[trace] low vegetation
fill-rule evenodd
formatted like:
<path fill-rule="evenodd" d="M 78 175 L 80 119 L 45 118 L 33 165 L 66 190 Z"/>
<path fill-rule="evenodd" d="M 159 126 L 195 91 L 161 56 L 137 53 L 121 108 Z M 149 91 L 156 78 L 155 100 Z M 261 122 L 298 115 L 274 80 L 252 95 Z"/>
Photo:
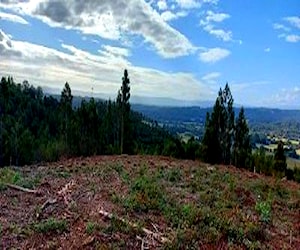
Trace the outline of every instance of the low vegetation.
<path fill-rule="evenodd" d="M 36 175 L 31 176 L 29 177 L 25 177 L 21 170 L 14 170 L 8 167 L 4 167 L 6 168 L 0 168 L 0 190 L 2 190 L 6 188 L 6 184 L 14 184 L 22 187 L 31 189 L 38 185 L 40 181 L 40 176 Z"/>
<path fill-rule="evenodd" d="M 43 234 L 50 233 L 61 233 L 67 231 L 67 229 L 68 229 L 66 220 L 60 220 L 51 217 L 47 219 L 47 220 L 39 222 L 33 225 L 33 228 L 35 232 L 40 233 L 45 233 Z"/>
<path fill-rule="evenodd" d="M 19 247 L 24 248 L 41 247 L 41 238 L 50 246 L 60 246 L 64 248 L 85 247 L 97 248 L 101 245 L 110 248 L 120 248 L 141 249 L 142 243 L 144 247 L 167 249 L 179 249 L 227 247 L 237 249 L 255 249 L 272 248 L 296 249 L 300 244 L 299 223 L 298 218 L 300 206 L 299 183 L 264 176 L 241 169 L 219 165 L 208 165 L 197 161 L 177 160 L 164 157 L 136 156 L 103 156 L 84 159 L 73 159 L 38 167 L 25 167 L 26 172 L 22 173 L 23 179 L 39 174 L 40 182 L 34 187 L 39 190 L 39 195 L 6 189 L 1 191 L 0 202 L 1 206 L 0 223 L 2 227 L 2 244 L 7 248 Z M 61 177 L 59 172 L 68 172 L 68 178 Z M 103 216 L 99 210 L 108 212 L 112 217 Z"/>

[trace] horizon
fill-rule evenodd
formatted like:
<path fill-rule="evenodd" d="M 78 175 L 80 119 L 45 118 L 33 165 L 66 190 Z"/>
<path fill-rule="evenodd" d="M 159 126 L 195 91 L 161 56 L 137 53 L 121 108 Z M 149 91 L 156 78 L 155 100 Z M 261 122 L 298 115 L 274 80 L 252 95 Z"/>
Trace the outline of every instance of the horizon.
<path fill-rule="evenodd" d="M 59 95 L 65 82 L 69 83 L 73 93 L 85 95 L 115 98 L 120 87 L 124 68 L 128 69 L 132 96 L 144 99 L 157 106 L 173 100 L 175 104 L 183 102 L 188 104 L 210 102 L 214 103 L 218 90 L 228 82 L 236 104 L 249 108 L 271 108 L 300 110 L 300 59 L 298 55 L 300 51 L 300 19 L 299 14 L 300 2 L 281 0 L 271 4 L 268 0 L 258 1 L 236 1 L 234 5 L 227 1 L 209 0 L 173 0 L 145 1 L 141 0 L 123 1 L 70 1 L 28 0 L 22 1 L 0 0 L 0 50 L 1 54 L 0 69 L 1 76 L 12 76 L 18 83 L 27 80 L 32 85 L 51 89 Z"/>

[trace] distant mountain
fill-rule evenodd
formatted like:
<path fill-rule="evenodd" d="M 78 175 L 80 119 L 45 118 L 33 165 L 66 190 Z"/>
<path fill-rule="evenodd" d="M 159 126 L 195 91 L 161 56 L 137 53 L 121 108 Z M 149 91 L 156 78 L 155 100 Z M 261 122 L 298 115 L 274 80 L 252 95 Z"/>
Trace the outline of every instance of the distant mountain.
<path fill-rule="evenodd" d="M 150 106 L 138 104 L 133 104 L 132 108 L 137 111 L 140 112 L 149 117 L 160 122 L 170 121 L 175 122 L 198 122 L 202 123 L 205 122 L 207 112 L 211 112 L 212 108 L 201 108 L 196 106 L 190 107 L 172 107 Z M 245 108 L 245 113 L 249 123 L 271 123 L 294 122 L 300 122 L 300 110 L 286 110 L 266 108 Z M 240 108 L 236 108 L 235 110 L 236 116 L 238 113 Z"/>
<path fill-rule="evenodd" d="M 168 107 L 188 107 L 197 106 L 205 108 L 210 107 L 212 107 L 214 103 L 213 101 L 190 101 L 180 100 L 172 98 L 156 97 L 135 96 L 132 96 L 130 100 L 132 104 L 137 104 L 153 106 Z"/>
<path fill-rule="evenodd" d="M 211 112 L 214 102 L 210 101 L 203 101 L 195 102 L 181 101 L 176 99 L 168 98 L 152 97 L 132 96 L 130 100 L 133 110 L 137 111 L 156 121 L 163 122 L 167 121 L 172 122 L 194 122 L 205 123 L 206 112 Z M 245 108 L 245 113 L 249 123 L 271 123 L 294 122 L 300 122 L 300 110 L 265 108 L 256 108 Z M 80 106 L 82 100 L 90 101 L 91 97 L 87 96 L 73 96 L 73 106 L 76 107 Z M 98 95 L 93 98 L 101 101 L 110 99 L 106 94 Z M 55 94 L 51 94 L 51 92 L 45 95 L 51 95 L 59 100 L 61 95 Z M 237 116 L 241 105 L 234 105 L 237 107 L 235 110 Z"/>
<path fill-rule="evenodd" d="M 189 101 L 179 100 L 174 98 L 156 97 L 152 97 L 132 95 L 129 101 L 133 104 L 137 104 L 157 106 L 176 107 L 185 107 L 196 106 L 205 107 L 212 107 L 214 103 L 213 101 Z M 72 93 L 74 97 L 74 100 L 84 100 L 82 99 L 89 100 L 92 96 L 96 99 L 103 100 L 115 100 L 117 93 L 114 95 L 112 95 L 104 93 L 97 93 L 78 91 L 74 90 Z M 48 87 L 46 86 L 42 86 L 43 90 L 46 95 L 50 95 L 61 98 L 60 97 L 60 90 L 53 88 Z"/>

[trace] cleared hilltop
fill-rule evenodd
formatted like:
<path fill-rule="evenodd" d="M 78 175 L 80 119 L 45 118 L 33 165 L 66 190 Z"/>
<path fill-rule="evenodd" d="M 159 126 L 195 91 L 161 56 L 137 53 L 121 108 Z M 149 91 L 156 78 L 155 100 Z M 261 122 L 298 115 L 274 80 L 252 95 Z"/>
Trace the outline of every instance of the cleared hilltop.
<path fill-rule="evenodd" d="M 300 247 L 300 185 L 295 182 L 275 179 L 230 166 L 210 165 L 198 161 L 180 160 L 166 157 L 150 156 L 124 156 L 101 156 L 86 158 L 75 158 L 54 163 L 26 166 L 22 168 L 5 168 L 0 170 L 0 237 L 1 249 L 8 249 L 16 247 L 23 249 L 52 249 L 60 247 L 64 249 L 98 249 L 117 248 L 138 249 L 177 248 L 186 249 L 194 248 L 211 249 L 232 247 L 236 249 L 252 248 L 261 249 L 267 248 L 296 249 Z M 30 189 L 22 191 L 4 183 L 10 183 Z"/>

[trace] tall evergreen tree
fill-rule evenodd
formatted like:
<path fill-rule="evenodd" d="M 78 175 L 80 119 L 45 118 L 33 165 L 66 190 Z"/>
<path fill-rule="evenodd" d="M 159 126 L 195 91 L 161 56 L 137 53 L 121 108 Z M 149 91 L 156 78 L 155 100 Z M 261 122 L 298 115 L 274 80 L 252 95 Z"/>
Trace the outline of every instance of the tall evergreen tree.
<path fill-rule="evenodd" d="M 285 174 L 285 173 L 287 169 L 286 157 L 284 151 L 284 145 L 282 141 L 279 141 L 278 144 L 276 152 L 275 150 L 274 161 L 274 168 L 278 175 L 279 174 Z"/>
<path fill-rule="evenodd" d="M 120 153 L 122 154 L 124 150 L 124 142 L 127 143 L 126 139 L 128 138 L 131 133 L 128 130 L 130 130 L 130 119 L 129 115 L 130 111 L 130 105 L 129 101 L 130 97 L 130 85 L 129 87 L 130 81 L 128 76 L 128 72 L 125 68 L 124 73 L 124 75 L 122 79 L 122 84 L 121 88 L 118 93 L 117 100 L 120 110 L 121 123 L 120 140 Z M 126 132 L 126 137 L 125 134 L 125 129 L 127 130 Z M 129 150 L 127 147 L 125 151 Z"/>
<path fill-rule="evenodd" d="M 212 114 L 207 113 L 205 127 L 205 131 L 204 136 L 202 142 L 202 150 L 203 160 L 207 162 L 212 164 L 221 163 L 222 159 L 222 151 L 219 133 L 220 129 L 220 125 L 222 117 L 221 114 L 221 107 L 220 100 L 219 96 L 216 100 L 215 104 L 213 108 Z"/>
<path fill-rule="evenodd" d="M 245 116 L 244 110 L 243 106 L 239 113 L 239 115 L 236 121 L 235 130 L 234 140 L 233 151 L 233 164 L 238 167 L 246 167 L 247 164 L 251 154 L 251 148 L 250 141 L 249 130 Z"/>
<path fill-rule="evenodd" d="M 69 147 L 68 133 L 69 135 L 70 133 L 69 128 L 71 116 L 72 114 L 72 103 L 73 97 L 71 91 L 70 85 L 66 81 L 63 91 L 61 92 L 61 96 L 60 103 L 61 107 L 63 116 L 62 132 L 64 136 L 65 145 L 68 149 Z"/>
<path fill-rule="evenodd" d="M 222 149 L 223 153 L 223 161 L 226 165 L 231 163 L 232 149 L 233 144 L 234 128 L 234 120 L 235 116 L 233 106 L 233 102 L 234 102 L 228 83 L 226 83 L 225 87 L 222 94 L 223 107 L 222 110 L 224 113 L 223 118 L 225 123 L 221 125 L 224 126 L 221 131 L 222 131 L 221 138 L 224 138 L 223 141 Z"/>
<path fill-rule="evenodd" d="M 233 99 L 228 85 L 227 83 L 224 90 L 220 89 L 211 115 L 207 114 L 206 122 L 205 131 L 202 143 L 203 155 L 204 160 L 208 162 L 213 164 L 218 163 L 230 164 L 232 147 L 234 130 L 234 122 Z"/>

